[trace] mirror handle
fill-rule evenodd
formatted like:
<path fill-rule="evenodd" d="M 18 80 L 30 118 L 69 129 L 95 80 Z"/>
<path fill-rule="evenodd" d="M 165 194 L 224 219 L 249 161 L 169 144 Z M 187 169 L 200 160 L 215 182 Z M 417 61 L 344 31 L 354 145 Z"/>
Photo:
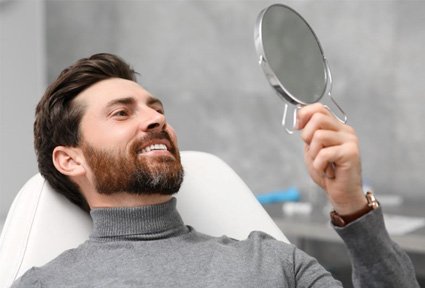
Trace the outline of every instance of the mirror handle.
<path fill-rule="evenodd" d="M 289 113 L 288 110 L 289 106 L 288 103 L 285 103 L 284 108 L 282 120 L 282 123 L 281 123 L 285 130 L 288 134 L 292 135 L 296 129 L 297 123 L 297 116 L 298 110 L 302 108 L 302 106 L 300 105 L 296 105 L 295 109 L 293 110 L 292 121 L 292 126 L 291 124 L 289 128 L 287 119 Z M 346 124 L 348 119 L 347 115 L 343 109 L 341 107 L 331 95 L 331 93 L 328 93 L 328 97 L 330 98 L 332 102 L 337 108 L 341 114 L 342 118 L 339 116 L 334 112 L 332 110 L 328 105 L 324 105 L 324 107 L 330 111 L 335 117 L 337 119 L 344 124 Z"/>
<path fill-rule="evenodd" d="M 282 126 L 284 127 L 286 132 L 291 135 L 293 134 L 295 129 L 296 129 L 297 123 L 297 115 L 298 111 L 301 107 L 300 105 L 296 105 L 295 109 L 293 110 L 292 121 L 292 127 L 288 128 L 287 126 L 287 122 L 286 120 L 288 116 L 288 110 L 289 106 L 288 103 L 285 103 L 283 114 L 282 122 Z"/>
<path fill-rule="evenodd" d="M 325 105 L 324 106 L 341 122 L 345 124 L 347 123 L 348 117 L 344 110 L 342 108 L 331 95 L 333 81 L 332 80 L 331 72 L 326 58 L 324 58 L 324 62 L 326 71 L 327 82 L 327 86 L 326 91 L 327 89 L 327 95 L 331 100 L 331 101 L 337 108 L 340 112 L 342 116 L 342 118 L 340 118 L 337 114 L 332 111 L 329 106 Z"/>
<path fill-rule="evenodd" d="M 344 110 L 341 107 L 331 95 L 329 92 L 328 96 L 331 100 L 333 104 L 337 107 L 342 116 L 342 118 L 339 116 L 334 112 L 332 110 L 329 106 L 325 105 L 323 106 L 326 108 L 334 115 L 336 119 L 337 119 L 344 124 L 346 124 L 348 119 L 348 117 Z"/>

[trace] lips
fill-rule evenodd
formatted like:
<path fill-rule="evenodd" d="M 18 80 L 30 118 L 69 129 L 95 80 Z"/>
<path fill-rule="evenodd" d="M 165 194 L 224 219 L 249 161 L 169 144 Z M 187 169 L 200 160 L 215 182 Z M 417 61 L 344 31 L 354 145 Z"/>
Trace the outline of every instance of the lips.
<path fill-rule="evenodd" d="M 165 131 L 161 131 L 159 132 L 152 132 L 148 133 L 141 138 L 136 139 L 132 144 L 130 150 L 133 155 L 140 155 L 138 156 L 144 155 L 150 152 L 164 153 L 168 152 L 175 157 L 179 158 L 178 155 L 178 151 L 174 145 L 169 134 Z"/>

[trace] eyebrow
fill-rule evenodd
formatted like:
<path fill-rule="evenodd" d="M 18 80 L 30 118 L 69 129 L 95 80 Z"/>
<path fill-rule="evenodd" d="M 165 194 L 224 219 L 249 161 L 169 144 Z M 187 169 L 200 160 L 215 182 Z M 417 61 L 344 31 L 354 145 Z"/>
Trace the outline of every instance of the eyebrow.
<path fill-rule="evenodd" d="M 159 99 L 152 96 L 149 96 L 148 100 L 147 101 L 147 105 L 153 105 L 157 104 L 161 106 L 162 108 L 163 106 L 163 104 Z"/>
<path fill-rule="evenodd" d="M 113 99 L 107 103 L 106 108 L 112 107 L 116 105 L 135 105 L 136 103 L 136 99 L 135 101 L 134 97 L 125 97 L 123 98 Z M 148 96 L 147 103 L 148 106 L 157 104 L 161 105 L 162 108 L 163 106 L 163 105 L 161 101 L 159 99 L 152 96 Z"/>
<path fill-rule="evenodd" d="M 124 97 L 126 98 L 122 98 L 114 99 L 112 100 L 107 103 L 106 108 L 108 108 L 112 107 L 116 105 L 134 105 L 136 101 L 135 100 L 133 97 Z"/>

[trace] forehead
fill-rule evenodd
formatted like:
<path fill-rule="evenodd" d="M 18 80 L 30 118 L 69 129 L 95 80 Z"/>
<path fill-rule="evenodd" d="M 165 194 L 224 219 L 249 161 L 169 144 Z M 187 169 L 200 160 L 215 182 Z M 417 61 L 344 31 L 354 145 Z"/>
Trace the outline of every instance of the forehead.
<path fill-rule="evenodd" d="M 144 103 L 152 101 L 152 99 L 155 99 L 151 94 L 140 85 L 136 82 L 124 79 L 118 78 L 112 78 L 97 82 L 77 95 L 75 101 L 83 105 L 88 109 L 102 108 L 112 101 L 117 99 L 124 98 L 133 98 L 137 101 L 140 101 Z"/>

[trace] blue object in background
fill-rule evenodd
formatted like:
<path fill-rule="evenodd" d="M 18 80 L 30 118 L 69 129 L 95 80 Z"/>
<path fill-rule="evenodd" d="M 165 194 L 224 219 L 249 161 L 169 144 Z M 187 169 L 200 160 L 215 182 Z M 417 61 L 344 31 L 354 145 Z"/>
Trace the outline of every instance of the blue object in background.
<path fill-rule="evenodd" d="M 297 188 L 293 187 L 291 187 L 285 190 L 271 192 L 258 195 L 256 195 L 257 200 L 262 204 L 266 204 L 280 202 L 292 202 L 299 201 L 300 199 L 300 194 Z"/>

